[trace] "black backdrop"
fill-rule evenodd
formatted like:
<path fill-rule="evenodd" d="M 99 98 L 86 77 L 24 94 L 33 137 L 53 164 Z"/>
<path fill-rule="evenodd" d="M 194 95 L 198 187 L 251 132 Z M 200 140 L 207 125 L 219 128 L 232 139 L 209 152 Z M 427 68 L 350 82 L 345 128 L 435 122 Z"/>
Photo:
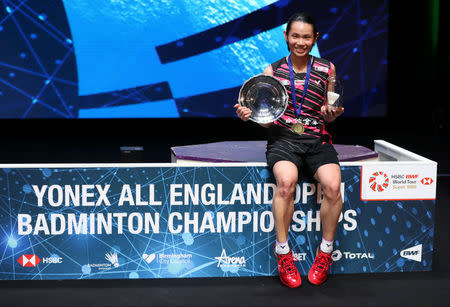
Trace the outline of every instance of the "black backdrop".
<path fill-rule="evenodd" d="M 430 1 L 415 1 L 415 6 L 407 7 L 404 1 L 390 1 L 389 34 L 387 116 L 378 118 L 340 118 L 328 127 L 334 138 L 334 143 L 347 144 L 356 144 L 372 147 L 374 139 L 384 139 L 409 149 L 436 159 L 442 159 L 441 168 L 446 166 L 446 157 L 449 127 L 449 108 L 450 100 L 447 77 L 449 65 L 448 19 L 444 12 L 448 12 L 448 1 L 440 1 L 438 49 L 434 53 L 432 47 Z M 1 137 L 0 163 L 75 162 L 120 162 L 120 146 L 140 145 L 145 147 L 144 162 L 170 162 L 170 147 L 191 144 L 235 140 L 261 140 L 266 138 L 266 130 L 252 122 L 245 123 L 236 118 L 210 119 L 183 118 L 179 119 L 50 119 L 0 120 Z M 439 154 L 431 152 L 437 146 Z"/>

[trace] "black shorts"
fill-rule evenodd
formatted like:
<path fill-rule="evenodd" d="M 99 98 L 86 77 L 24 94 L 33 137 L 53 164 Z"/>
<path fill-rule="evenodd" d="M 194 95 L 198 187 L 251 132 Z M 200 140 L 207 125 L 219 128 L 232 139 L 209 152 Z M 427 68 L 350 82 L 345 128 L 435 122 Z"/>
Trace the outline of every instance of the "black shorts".
<path fill-rule="evenodd" d="M 319 167 L 326 164 L 333 163 L 339 165 L 338 155 L 333 146 L 329 143 L 324 143 L 319 140 L 312 142 L 307 142 L 303 143 L 299 142 L 294 142 L 284 139 L 279 139 L 267 145 L 266 157 L 269 168 L 272 171 L 275 164 L 280 161 L 289 161 L 293 163 L 297 166 L 298 171 L 310 176 L 314 176 Z"/>

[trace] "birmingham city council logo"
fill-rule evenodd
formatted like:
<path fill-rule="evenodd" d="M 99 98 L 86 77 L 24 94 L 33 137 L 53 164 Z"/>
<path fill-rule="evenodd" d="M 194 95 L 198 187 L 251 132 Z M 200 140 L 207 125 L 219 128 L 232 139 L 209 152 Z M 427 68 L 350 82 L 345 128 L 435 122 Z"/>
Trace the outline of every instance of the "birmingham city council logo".
<path fill-rule="evenodd" d="M 369 181 L 369 185 L 372 190 L 376 192 L 381 192 L 385 190 L 389 185 L 389 179 L 387 174 L 381 171 L 377 171 L 379 172 L 375 172 L 370 176 Z"/>
<path fill-rule="evenodd" d="M 144 253 L 142 256 L 142 257 L 146 262 L 150 264 L 152 261 L 153 263 L 153 259 L 154 261 L 156 257 L 155 253 L 149 254 Z"/>

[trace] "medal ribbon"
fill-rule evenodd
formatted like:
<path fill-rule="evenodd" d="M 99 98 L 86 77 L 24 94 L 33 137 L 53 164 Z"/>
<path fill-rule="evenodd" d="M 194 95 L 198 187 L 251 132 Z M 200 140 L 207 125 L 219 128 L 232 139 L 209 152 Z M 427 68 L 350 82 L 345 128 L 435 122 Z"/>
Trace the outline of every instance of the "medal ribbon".
<path fill-rule="evenodd" d="M 299 117 L 304 100 L 305 96 L 306 96 L 307 90 L 309 83 L 311 68 L 311 57 L 308 57 L 308 62 L 303 91 L 300 107 L 297 110 L 297 103 L 295 91 L 295 85 L 293 67 L 291 59 L 291 56 L 289 56 L 288 61 L 289 70 L 290 78 L 291 91 L 293 103 L 294 108 L 296 116 Z"/>

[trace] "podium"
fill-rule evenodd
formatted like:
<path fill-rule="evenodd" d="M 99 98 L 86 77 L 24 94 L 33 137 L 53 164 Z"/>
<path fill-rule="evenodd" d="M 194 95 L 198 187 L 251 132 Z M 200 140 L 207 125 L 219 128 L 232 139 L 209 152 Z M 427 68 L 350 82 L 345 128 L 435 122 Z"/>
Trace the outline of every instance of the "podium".
<path fill-rule="evenodd" d="M 171 147 L 171 162 L 176 163 L 180 162 L 185 163 L 191 162 L 196 163 L 207 162 L 205 163 L 216 162 L 266 162 L 265 152 L 267 141 L 227 141 L 221 142 Z M 378 153 L 363 146 L 355 145 L 349 145 L 335 144 L 334 147 L 338 154 L 338 158 L 340 162 L 357 161 L 371 161 L 376 160 Z"/>
<path fill-rule="evenodd" d="M 217 144 L 192 145 L 187 148 L 172 147 L 174 163 L 46 164 L 0 164 L 0 199 L 2 206 L 0 217 L 4 238 L 1 243 L 3 254 L 0 264 L 0 279 L 109 279 L 268 276 L 278 274 L 273 252 L 275 237 L 271 203 L 275 188 L 274 179 L 264 160 L 265 142 L 226 142 Z M 341 163 L 343 206 L 337 229 L 331 270 L 333 274 L 427 271 L 432 270 L 437 163 L 382 140 L 375 140 L 373 151 L 359 147 L 337 147 Z M 291 248 L 299 261 L 297 265 L 301 274 L 307 274 L 321 239 L 320 207 L 322 196 L 321 185 L 308 177 L 300 177 L 294 197 L 295 209 L 289 235 Z"/>

